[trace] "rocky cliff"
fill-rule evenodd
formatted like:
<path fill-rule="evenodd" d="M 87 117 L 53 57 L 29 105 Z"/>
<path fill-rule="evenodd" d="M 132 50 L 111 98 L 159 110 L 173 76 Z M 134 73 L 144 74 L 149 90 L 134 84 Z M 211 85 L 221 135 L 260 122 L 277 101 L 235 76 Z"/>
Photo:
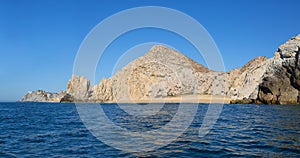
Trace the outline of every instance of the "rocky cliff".
<path fill-rule="evenodd" d="M 154 46 L 143 56 L 131 62 L 110 78 L 101 80 L 99 84 L 91 86 L 89 81 L 83 77 L 73 75 L 68 84 L 67 90 L 59 93 L 50 93 L 42 91 L 38 91 L 29 93 L 24 96 L 21 101 L 39 101 L 46 102 L 50 101 L 89 102 L 114 102 L 135 100 L 136 101 L 154 98 L 161 98 L 186 95 L 217 95 L 230 97 L 232 103 L 257 103 L 278 104 L 299 103 L 300 77 L 299 55 L 300 41 L 300 34 L 279 47 L 273 58 L 259 57 L 252 60 L 241 68 L 233 70 L 229 72 L 216 72 L 208 69 L 177 51 L 161 45 Z"/>
<path fill-rule="evenodd" d="M 300 67 L 299 63 L 300 43 L 300 34 L 288 41 L 284 44 L 280 46 L 275 54 L 275 57 L 272 58 L 271 62 L 268 67 L 259 86 L 259 90 L 257 100 L 264 103 L 275 104 L 294 104 L 299 102 L 300 78 Z"/>

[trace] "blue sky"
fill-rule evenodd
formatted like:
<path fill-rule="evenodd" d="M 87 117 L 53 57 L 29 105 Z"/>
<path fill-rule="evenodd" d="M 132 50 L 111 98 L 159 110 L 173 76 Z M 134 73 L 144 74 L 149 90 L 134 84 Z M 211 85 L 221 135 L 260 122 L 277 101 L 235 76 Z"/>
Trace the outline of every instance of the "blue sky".
<path fill-rule="evenodd" d="M 272 57 L 278 46 L 290 38 L 300 33 L 299 7 L 300 1 L 296 0 L 284 0 L 280 1 L 272 0 L 235 0 L 218 1 L 210 0 L 199 1 L 183 0 L 165 0 L 161 1 L 145 0 L 109 1 L 59 0 L 28 0 L 24 1 L 8 0 L 0 0 L 0 91 L 0 101 L 15 101 L 21 98 L 27 91 L 41 89 L 54 92 L 66 89 L 67 83 L 72 74 L 74 60 L 78 49 L 82 41 L 92 28 L 107 17 L 125 9 L 143 6 L 160 6 L 172 8 L 185 13 L 194 18 L 205 27 L 215 41 L 222 55 L 227 71 L 242 66 L 250 60 L 258 56 Z M 103 77 L 109 77 L 114 64 L 124 51 L 140 43 L 155 41 L 172 45 L 177 49 L 202 64 L 206 65 L 202 59 L 189 44 L 185 43 L 183 39 L 169 32 L 156 29 L 143 29 L 125 34 L 113 43 L 105 52 L 104 56 L 98 67 L 96 80 L 98 81 Z"/>

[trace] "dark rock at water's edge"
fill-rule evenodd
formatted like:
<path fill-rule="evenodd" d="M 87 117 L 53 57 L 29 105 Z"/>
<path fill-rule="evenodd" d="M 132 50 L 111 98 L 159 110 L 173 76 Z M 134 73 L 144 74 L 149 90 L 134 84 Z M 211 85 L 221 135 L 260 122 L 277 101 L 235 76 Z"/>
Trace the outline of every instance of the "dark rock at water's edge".
<path fill-rule="evenodd" d="M 230 104 L 264 104 L 262 102 L 256 99 L 251 99 L 243 98 L 245 99 L 240 99 L 232 100 L 231 99 Z"/>
<path fill-rule="evenodd" d="M 259 91 L 257 99 L 263 103 L 270 104 L 294 104 L 299 103 L 300 81 L 300 67 L 299 63 L 300 43 L 300 34 L 279 47 L 276 53 L 275 52 L 276 56 L 274 60 L 270 65 L 265 74 L 259 86 Z"/>
<path fill-rule="evenodd" d="M 133 100 L 136 102 L 153 98 L 160 98 L 187 95 L 210 95 L 225 96 L 230 98 L 232 104 L 295 104 L 299 103 L 300 93 L 300 63 L 299 59 L 300 49 L 300 35 L 297 35 L 279 47 L 272 58 L 258 57 L 250 61 L 241 68 L 235 69 L 229 72 L 217 72 L 208 69 L 177 51 L 161 45 L 157 45 L 150 49 L 148 53 L 131 62 L 110 78 L 101 80 L 99 84 L 91 86 L 89 80 L 82 76 L 73 75 L 68 84 L 67 90 L 57 93 L 51 93 L 40 90 L 26 94 L 20 101 L 45 102 L 117 102 L 127 100 Z"/>
<path fill-rule="evenodd" d="M 72 95 L 68 94 L 64 95 L 60 100 L 60 102 L 74 102 L 74 97 Z"/>

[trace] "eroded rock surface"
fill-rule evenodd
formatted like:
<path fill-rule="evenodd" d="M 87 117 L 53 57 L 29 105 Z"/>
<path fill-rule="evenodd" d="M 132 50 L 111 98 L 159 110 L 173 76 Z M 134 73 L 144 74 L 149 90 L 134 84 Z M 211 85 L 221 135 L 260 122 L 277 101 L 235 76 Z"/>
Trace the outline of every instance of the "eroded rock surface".
<path fill-rule="evenodd" d="M 58 93 L 52 93 L 41 90 L 38 90 L 33 92 L 31 91 L 29 92 L 25 95 L 23 97 L 20 101 L 25 102 L 60 102 L 62 98 L 63 98 L 66 93 L 67 92 L 63 91 Z"/>
<path fill-rule="evenodd" d="M 263 77 L 261 84 L 259 85 L 259 89 L 258 100 L 264 103 L 275 104 L 294 104 L 299 102 L 300 78 L 299 56 L 300 46 L 300 34 L 279 47 L 271 64 L 270 64 Z"/>
<path fill-rule="evenodd" d="M 210 72 L 207 68 L 195 62 L 191 59 L 176 51 L 170 48 L 164 46 L 158 45 L 153 47 L 150 51 L 143 56 L 137 59 L 130 63 L 117 73 L 111 78 L 112 82 L 112 90 L 113 96 L 115 100 L 125 100 L 132 99 L 136 100 L 154 97 L 154 98 L 159 97 L 175 96 L 185 94 L 191 94 L 195 93 L 195 89 L 197 82 L 196 73 L 205 73 Z"/>
<path fill-rule="evenodd" d="M 72 75 L 72 78 L 69 80 L 68 85 L 66 92 L 73 97 L 74 101 L 88 101 L 91 96 L 92 91 L 90 85 L 90 81 L 85 78 L 86 77 L 80 76 Z"/>
<path fill-rule="evenodd" d="M 154 46 L 144 55 L 131 62 L 110 78 L 101 80 L 99 84 L 91 86 L 89 80 L 83 77 L 73 75 L 68 84 L 67 91 L 59 93 L 50 93 L 43 91 L 38 91 L 29 93 L 24 96 L 21 101 L 46 101 L 105 102 L 116 102 L 124 100 L 133 100 L 137 101 L 143 99 L 168 97 L 195 94 L 196 95 L 217 95 L 230 97 L 232 103 L 259 103 L 278 104 L 299 103 L 300 77 L 299 55 L 300 47 L 300 34 L 279 47 L 273 58 L 268 59 L 265 57 L 258 57 L 252 60 L 241 68 L 235 69 L 229 72 L 220 72 L 212 71 L 208 69 L 175 50 L 161 45 Z"/>

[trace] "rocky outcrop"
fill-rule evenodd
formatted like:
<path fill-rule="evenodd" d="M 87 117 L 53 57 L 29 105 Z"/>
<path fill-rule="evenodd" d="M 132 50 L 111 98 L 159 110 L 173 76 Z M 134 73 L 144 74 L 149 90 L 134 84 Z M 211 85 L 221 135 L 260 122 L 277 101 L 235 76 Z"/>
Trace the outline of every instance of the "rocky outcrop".
<path fill-rule="evenodd" d="M 41 90 L 38 90 L 33 92 L 31 91 L 29 92 L 25 95 L 23 97 L 20 101 L 23 102 L 60 102 L 62 98 L 66 95 L 66 92 L 64 91 L 57 93 L 52 93 Z"/>
<path fill-rule="evenodd" d="M 273 58 L 268 59 L 265 57 L 257 57 L 249 62 L 241 68 L 235 69 L 229 72 L 220 72 L 212 71 L 208 69 L 175 50 L 161 45 L 154 46 L 143 56 L 131 62 L 110 78 L 101 80 L 99 84 L 91 86 L 89 80 L 83 77 L 73 75 L 69 83 L 66 91 L 62 93 L 50 93 L 42 91 L 31 92 L 25 95 L 21 101 L 46 101 L 81 102 L 118 102 L 134 100 L 136 102 L 153 98 L 161 98 L 188 95 L 211 95 L 226 96 L 231 98 L 231 103 L 256 103 L 279 104 L 299 103 L 300 77 L 299 55 L 300 47 L 300 34 L 279 47 Z"/>
<path fill-rule="evenodd" d="M 267 68 L 272 59 L 268 59 L 265 57 L 257 57 L 249 62 L 244 66 L 242 68 L 233 70 L 229 72 L 229 75 L 228 80 L 232 83 L 229 83 L 230 87 L 227 94 L 229 97 L 230 95 L 233 100 L 254 100 L 257 98 L 258 92 L 258 87 Z"/>
<path fill-rule="evenodd" d="M 19 101 L 26 102 L 88 102 L 90 99 L 92 91 L 90 89 L 90 81 L 85 78 L 85 77 L 73 75 L 71 79 L 69 80 L 67 90 L 62 92 L 56 93 L 47 92 L 42 90 L 38 90 L 33 92 L 29 92 Z"/>
<path fill-rule="evenodd" d="M 100 84 L 94 86 L 93 89 L 93 93 L 91 99 L 90 97 L 90 101 L 95 102 L 104 102 L 113 101 L 114 99 L 114 97 L 112 89 L 112 79 L 107 79 L 105 78 L 100 81 Z"/>
<path fill-rule="evenodd" d="M 299 56 L 300 50 L 300 34 L 279 47 L 272 62 L 269 66 L 264 75 L 261 83 L 259 86 L 258 100 L 264 103 L 273 104 L 294 104 L 299 102 L 300 78 Z"/>
<path fill-rule="evenodd" d="M 69 94 L 65 94 L 60 100 L 59 102 L 74 102 L 75 101 L 73 96 Z"/>
<path fill-rule="evenodd" d="M 72 75 L 72 78 L 69 80 L 66 92 L 73 97 L 74 101 L 84 102 L 89 100 L 89 99 L 92 95 L 91 96 L 92 92 L 90 85 L 90 81 L 85 78 L 86 77 L 80 76 Z"/>

